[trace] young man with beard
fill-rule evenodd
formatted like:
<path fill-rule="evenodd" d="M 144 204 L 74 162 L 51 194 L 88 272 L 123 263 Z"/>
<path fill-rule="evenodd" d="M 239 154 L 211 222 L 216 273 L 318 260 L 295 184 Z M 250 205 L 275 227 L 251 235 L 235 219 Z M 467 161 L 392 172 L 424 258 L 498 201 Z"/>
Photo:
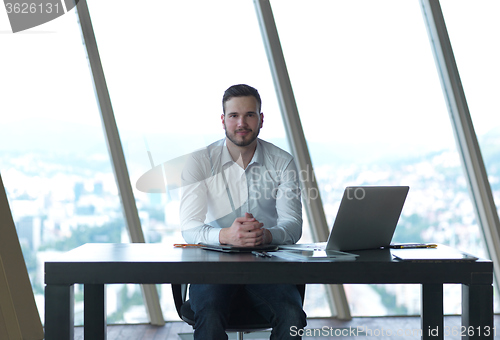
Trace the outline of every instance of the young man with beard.
<path fill-rule="evenodd" d="M 300 190 L 297 171 L 291 155 L 279 148 L 258 138 L 265 117 L 261 111 L 261 99 L 257 90 L 251 86 L 240 84 L 229 87 L 224 93 L 223 102 L 222 124 L 226 137 L 191 155 L 182 173 L 182 195 L 180 211 L 183 236 L 188 243 L 215 243 L 248 246 L 268 244 L 292 244 L 297 242 L 301 235 L 302 224 Z M 242 292 L 248 296 L 260 314 L 270 321 L 273 327 L 271 339 L 297 339 L 291 336 L 290 327 L 305 328 L 306 316 L 302 308 L 301 297 L 295 285 L 229 285 L 193 284 L 190 288 L 191 307 L 195 314 L 195 339 L 228 339 L 225 332 L 233 298 Z"/>

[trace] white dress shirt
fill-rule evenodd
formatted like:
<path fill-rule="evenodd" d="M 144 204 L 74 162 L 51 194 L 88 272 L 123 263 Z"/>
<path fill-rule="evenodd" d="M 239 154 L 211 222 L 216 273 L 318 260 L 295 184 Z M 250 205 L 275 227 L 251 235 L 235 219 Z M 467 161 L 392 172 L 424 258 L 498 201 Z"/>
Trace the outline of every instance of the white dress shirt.
<path fill-rule="evenodd" d="M 272 144 L 257 138 L 257 146 L 253 157 L 246 169 L 242 169 L 231 157 L 224 138 L 206 147 L 191 154 L 182 172 L 182 180 L 180 214 L 183 238 L 189 243 L 203 243 L 219 244 L 219 234 L 222 228 L 230 227 L 236 218 L 245 216 L 246 212 L 250 213 L 272 233 L 272 244 L 294 244 L 300 239 L 302 231 L 302 210 L 297 170 L 291 155 Z"/>

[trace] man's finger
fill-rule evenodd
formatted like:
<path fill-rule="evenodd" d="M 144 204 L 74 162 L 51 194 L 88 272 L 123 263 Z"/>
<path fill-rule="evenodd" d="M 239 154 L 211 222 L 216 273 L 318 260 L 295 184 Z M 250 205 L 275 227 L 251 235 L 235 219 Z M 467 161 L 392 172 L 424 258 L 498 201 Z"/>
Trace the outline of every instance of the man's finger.
<path fill-rule="evenodd" d="M 259 230 L 263 227 L 263 223 L 245 223 L 241 225 L 241 230 L 248 231 L 254 231 Z"/>
<path fill-rule="evenodd" d="M 260 229 L 255 229 L 257 230 L 252 230 L 244 231 L 239 234 L 239 238 L 242 239 L 248 239 L 259 238 L 263 237 L 263 235 L 264 231 Z"/>
<path fill-rule="evenodd" d="M 235 219 L 235 222 L 237 222 L 241 224 L 248 222 L 252 222 L 256 221 L 256 219 L 252 217 L 249 218 L 245 216 L 246 217 L 239 217 Z"/>

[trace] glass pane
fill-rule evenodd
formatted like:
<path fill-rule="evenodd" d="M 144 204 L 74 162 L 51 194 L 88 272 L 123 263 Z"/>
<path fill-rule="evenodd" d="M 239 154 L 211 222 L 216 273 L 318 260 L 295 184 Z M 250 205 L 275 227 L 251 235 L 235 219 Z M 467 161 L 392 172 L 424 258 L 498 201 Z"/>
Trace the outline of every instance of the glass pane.
<path fill-rule="evenodd" d="M 207 1 L 158 1 L 147 1 L 147 6 L 137 6 L 135 2 L 111 1 L 89 1 L 89 8 L 108 86 L 133 186 L 151 167 L 184 155 L 224 137 L 224 131 L 220 122 L 222 94 L 232 84 L 245 83 L 258 88 L 263 101 L 264 125 L 259 137 L 289 151 L 276 95 L 252 0 L 240 1 L 225 0 Z M 179 219 L 179 199 L 177 191 L 170 191 L 167 195 L 147 193 L 134 190 L 147 241 L 164 243 L 166 248 L 183 241 Z M 329 309 L 325 307 L 320 287 L 308 289 L 306 296 L 306 304 L 319 305 L 320 312 L 307 308 L 309 316 L 331 315 Z M 178 320 L 169 285 L 161 285 L 161 304 L 166 320 Z M 308 227 L 306 222 L 303 228 L 306 235 Z M 109 24 L 109 17 L 113 17 L 113 25 Z"/>
<path fill-rule="evenodd" d="M 471 7 L 466 1 L 442 1 L 442 8 L 467 100 L 469 108 L 484 159 L 496 202 L 498 208 L 500 196 L 500 163 L 498 155 L 499 150 L 498 139 L 500 135 L 500 107 L 496 98 L 500 92 L 500 85 L 497 80 L 500 76 L 500 65 L 498 61 L 500 56 L 500 42 L 496 38 L 496 34 L 500 29 L 500 22 L 494 18 L 500 13 L 500 3 L 496 1 L 482 1 Z"/>
<path fill-rule="evenodd" d="M 500 106 L 497 99 L 500 92 L 500 85 L 498 81 L 500 77 L 500 42 L 498 38 L 498 32 L 500 32 L 500 23 L 497 18 L 500 14 L 500 2 L 493 0 L 485 0 L 475 3 L 472 7 L 469 2 L 462 0 L 454 1 L 442 0 L 441 4 L 443 12 L 468 105 L 483 157 L 498 213 L 500 210 L 500 146 L 498 142 L 500 137 Z M 498 303 L 494 306 L 498 309 Z"/>
<path fill-rule="evenodd" d="M 329 226 L 333 224 L 344 188 L 349 185 L 410 185 L 410 191 L 394 237 L 393 242 L 435 242 L 449 245 L 484 257 L 484 249 L 460 161 L 421 11 L 417 1 L 383 0 L 332 1 L 324 0 L 307 1 L 273 0 L 272 5 L 302 122 L 318 180 Z M 344 285 L 353 316 L 398 315 L 420 314 L 420 287 L 416 285 Z M 445 287 L 445 313 L 460 313 L 460 286 Z"/>
<path fill-rule="evenodd" d="M 0 127 L 0 168 L 14 219 L 42 320 L 44 316 L 44 262 L 59 252 L 66 251 L 88 242 L 119 242 L 127 237 L 119 198 L 107 151 L 87 62 L 75 13 L 71 12 L 45 24 L 24 32 L 11 34 L 6 15 L 0 10 L 0 43 L 4 52 L 0 58 L 0 92 L 2 96 L 0 103 L 1 120 Z M 75 324 L 83 324 L 83 296 L 81 286 L 76 286 Z"/>

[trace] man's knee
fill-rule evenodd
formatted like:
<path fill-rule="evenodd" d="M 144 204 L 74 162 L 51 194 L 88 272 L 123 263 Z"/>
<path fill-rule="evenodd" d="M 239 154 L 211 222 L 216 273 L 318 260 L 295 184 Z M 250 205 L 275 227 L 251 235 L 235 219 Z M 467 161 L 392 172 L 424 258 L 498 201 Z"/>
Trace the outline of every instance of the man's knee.
<path fill-rule="evenodd" d="M 198 285 L 191 285 L 189 295 L 193 311 L 201 311 L 201 310 L 214 312 L 219 311 L 226 312 L 229 308 L 231 298 L 234 293 L 235 288 L 230 285 L 214 285 L 200 284 Z"/>
<path fill-rule="evenodd" d="M 294 304 L 290 303 L 292 304 L 288 304 L 281 306 L 283 307 L 275 311 L 277 315 L 278 320 L 282 320 L 285 321 L 291 325 L 298 326 L 305 325 L 306 321 L 306 315 L 301 305 Z"/>

